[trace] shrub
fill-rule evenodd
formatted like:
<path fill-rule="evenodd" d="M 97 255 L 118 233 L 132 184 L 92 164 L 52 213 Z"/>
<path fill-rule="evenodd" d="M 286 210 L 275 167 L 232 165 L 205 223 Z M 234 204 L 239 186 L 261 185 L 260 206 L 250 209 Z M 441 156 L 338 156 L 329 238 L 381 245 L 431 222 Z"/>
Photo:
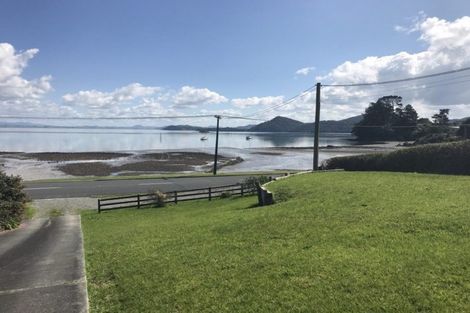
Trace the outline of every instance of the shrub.
<path fill-rule="evenodd" d="M 420 124 L 414 132 L 414 136 L 416 139 L 414 143 L 416 145 L 428 144 L 433 143 L 438 143 L 451 142 L 456 141 L 462 139 L 458 137 L 457 138 L 455 130 L 447 125 L 425 124 Z"/>
<path fill-rule="evenodd" d="M 21 222 L 24 215 L 25 207 L 27 200 L 27 196 L 23 191 L 24 185 L 23 187 L 22 179 L 18 176 L 10 176 L 0 171 L 0 230 L 12 229 L 17 227 Z"/>
<path fill-rule="evenodd" d="M 158 189 L 154 189 L 156 190 L 151 191 L 151 197 L 154 201 L 154 203 L 156 207 L 164 207 L 166 204 L 165 200 L 167 199 L 167 195 L 159 190 Z"/>
<path fill-rule="evenodd" d="M 252 176 L 248 177 L 244 180 L 242 184 L 244 188 L 244 189 L 249 190 L 256 189 L 256 187 L 258 183 L 261 185 L 262 185 L 270 181 L 270 180 L 267 176 L 261 175 L 263 176 Z"/>
<path fill-rule="evenodd" d="M 222 199 L 226 198 L 230 198 L 232 195 L 230 192 L 226 191 L 224 193 L 223 191 L 220 195 L 221 200 Z"/>
<path fill-rule="evenodd" d="M 325 169 L 341 169 L 353 171 L 386 171 L 409 172 L 434 173 L 447 174 L 470 174 L 470 140 L 449 143 L 430 144 L 407 148 L 387 153 L 370 154 L 344 157 L 338 157 L 327 160 L 325 163 Z"/>

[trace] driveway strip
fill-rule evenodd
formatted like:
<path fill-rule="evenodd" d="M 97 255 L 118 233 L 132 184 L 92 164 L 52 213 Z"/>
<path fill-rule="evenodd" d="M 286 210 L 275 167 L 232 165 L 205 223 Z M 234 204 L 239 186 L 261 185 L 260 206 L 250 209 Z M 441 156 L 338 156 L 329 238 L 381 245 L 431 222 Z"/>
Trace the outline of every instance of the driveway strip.
<path fill-rule="evenodd" d="M 54 218 L 40 218 L 25 227 L 5 233 L 0 234 L 0 312 L 72 312 L 88 312 L 88 307 L 81 227 L 79 215 L 66 215 Z"/>

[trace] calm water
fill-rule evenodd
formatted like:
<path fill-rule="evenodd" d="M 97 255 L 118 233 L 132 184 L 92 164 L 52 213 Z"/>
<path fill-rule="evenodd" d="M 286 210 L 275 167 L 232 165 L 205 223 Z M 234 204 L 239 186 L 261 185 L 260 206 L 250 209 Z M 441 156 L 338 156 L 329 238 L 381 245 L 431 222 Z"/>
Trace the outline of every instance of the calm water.
<path fill-rule="evenodd" d="M 211 132 L 206 134 L 190 131 L 137 130 L 131 129 L 91 129 L 39 128 L 0 128 L 0 151 L 35 152 L 71 152 L 94 151 L 132 151 L 162 149 L 207 149 L 215 146 L 215 133 Z M 236 132 L 220 132 L 219 137 L 219 146 L 223 148 L 235 148 L 240 149 L 270 147 L 304 147 L 313 145 L 313 134 L 289 133 L 258 133 Z M 326 133 L 320 136 L 320 146 L 331 145 L 350 145 L 351 134 L 340 134 Z M 252 140 L 246 140 L 247 135 L 252 136 Z M 200 140 L 203 136 L 208 138 L 204 141 Z"/>

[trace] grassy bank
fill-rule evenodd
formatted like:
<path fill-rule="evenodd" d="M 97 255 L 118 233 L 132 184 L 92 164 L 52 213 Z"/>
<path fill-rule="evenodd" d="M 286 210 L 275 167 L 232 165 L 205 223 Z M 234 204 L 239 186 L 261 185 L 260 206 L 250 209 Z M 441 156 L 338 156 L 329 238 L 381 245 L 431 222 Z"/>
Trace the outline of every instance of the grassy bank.
<path fill-rule="evenodd" d="M 117 211 L 98 215 L 92 211 L 82 214 L 91 312 L 470 312 L 470 221 L 469 200 L 470 178 L 464 177 L 414 174 L 333 172 L 301 175 L 271 184 L 270 188 L 289 200 L 267 207 L 257 208 L 255 197 L 212 201 L 191 202 L 159 209 Z"/>
<path fill-rule="evenodd" d="M 470 140 L 462 141 L 449 143 L 429 144 L 397 150 L 392 152 L 360 155 L 343 157 L 338 157 L 327 160 L 325 166 L 326 169 L 342 169 L 354 171 L 385 171 L 408 172 L 433 173 L 450 174 L 459 174 L 470 175 Z"/>

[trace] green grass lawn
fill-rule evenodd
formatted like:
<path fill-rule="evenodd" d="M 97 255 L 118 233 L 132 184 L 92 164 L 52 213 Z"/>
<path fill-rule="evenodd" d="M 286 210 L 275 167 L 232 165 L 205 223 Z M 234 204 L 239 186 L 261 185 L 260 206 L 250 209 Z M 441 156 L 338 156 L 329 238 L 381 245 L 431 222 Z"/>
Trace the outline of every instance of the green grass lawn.
<path fill-rule="evenodd" d="M 87 275 L 91 312 L 451 312 L 470 312 L 470 177 L 391 173 L 332 172 L 301 175 L 273 183 L 268 187 L 289 200 L 267 207 L 257 208 L 255 197 L 192 202 L 156 209 L 128 210 L 103 213 L 85 212 L 82 216 L 85 244 Z"/>

